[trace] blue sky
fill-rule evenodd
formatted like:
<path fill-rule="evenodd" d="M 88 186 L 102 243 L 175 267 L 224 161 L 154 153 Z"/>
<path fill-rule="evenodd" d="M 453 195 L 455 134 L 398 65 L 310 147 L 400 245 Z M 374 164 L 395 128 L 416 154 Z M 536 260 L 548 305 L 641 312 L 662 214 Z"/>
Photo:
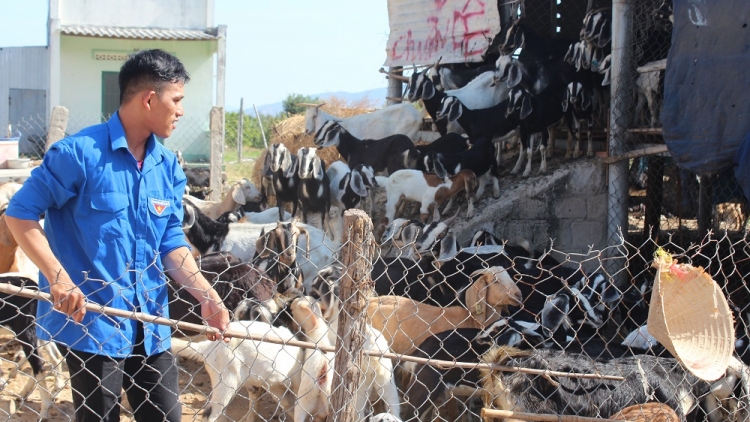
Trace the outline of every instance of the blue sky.
<path fill-rule="evenodd" d="M 226 105 L 229 110 L 239 108 L 240 97 L 244 97 L 245 104 L 266 104 L 281 101 L 289 94 L 297 93 L 308 95 L 333 91 L 357 92 L 386 86 L 387 82 L 378 70 L 386 58 L 385 47 L 388 35 L 387 1 L 315 0 L 215 0 L 215 25 L 227 24 L 227 76 Z M 1 5 L 3 18 L 0 27 L 0 47 L 46 45 L 46 27 L 48 0 L 2 0 Z"/>

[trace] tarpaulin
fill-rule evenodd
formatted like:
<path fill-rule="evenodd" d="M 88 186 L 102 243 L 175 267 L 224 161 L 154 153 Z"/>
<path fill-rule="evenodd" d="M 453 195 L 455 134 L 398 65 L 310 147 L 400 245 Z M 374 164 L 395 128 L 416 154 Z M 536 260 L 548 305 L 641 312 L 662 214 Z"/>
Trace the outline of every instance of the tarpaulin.
<path fill-rule="evenodd" d="M 698 174 L 713 174 L 729 168 L 741 143 L 750 130 L 750 3 L 746 0 L 673 0 L 674 14 L 674 27 L 665 76 L 664 97 L 662 115 L 664 140 L 678 165 Z"/>

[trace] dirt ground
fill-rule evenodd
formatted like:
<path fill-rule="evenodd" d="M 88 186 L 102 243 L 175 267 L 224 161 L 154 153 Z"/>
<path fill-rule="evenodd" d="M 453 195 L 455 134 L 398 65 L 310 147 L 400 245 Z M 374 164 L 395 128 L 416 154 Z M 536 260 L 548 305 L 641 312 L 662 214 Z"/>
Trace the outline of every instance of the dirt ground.
<path fill-rule="evenodd" d="M 180 373 L 179 383 L 181 392 L 180 397 L 182 404 L 182 421 L 200 421 L 203 409 L 206 404 L 211 388 L 210 380 L 202 364 L 180 358 Z M 37 422 L 41 406 L 40 396 L 37 388 L 24 402 L 18 395 L 32 373 L 29 364 L 24 364 L 16 375 L 10 379 L 4 390 L 0 391 L 0 421 L 27 422 Z M 50 412 L 50 421 L 74 421 L 74 408 L 70 389 L 67 380 L 68 375 L 67 368 L 63 363 L 63 377 L 66 381 L 66 386 L 55 398 L 53 407 Z M 17 365 L 13 360 L 16 353 L 21 350 L 19 343 L 14 342 L 11 334 L 3 332 L 0 336 L 0 344 L 4 345 L 0 352 L 0 367 L 6 377 Z M 219 421 L 238 421 L 246 418 L 249 407 L 246 393 L 243 389 L 226 409 L 226 417 Z M 272 416 L 277 404 L 269 398 L 263 396 L 260 407 L 259 421 L 278 421 L 278 416 Z M 120 422 L 134 421 L 133 415 L 124 408 L 121 412 Z M 47 379 L 48 386 L 52 388 L 53 380 L 51 374 Z M 193 337 L 198 341 L 202 337 Z"/>

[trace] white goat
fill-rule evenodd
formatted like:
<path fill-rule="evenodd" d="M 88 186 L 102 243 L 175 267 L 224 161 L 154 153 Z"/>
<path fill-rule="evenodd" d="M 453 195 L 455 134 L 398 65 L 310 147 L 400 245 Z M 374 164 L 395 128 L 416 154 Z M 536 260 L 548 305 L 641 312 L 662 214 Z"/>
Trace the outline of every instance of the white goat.
<path fill-rule="evenodd" d="M 424 173 L 418 170 L 403 169 L 395 172 L 389 177 L 376 176 L 375 178 L 379 185 L 385 187 L 387 198 L 385 208 L 384 224 L 388 225 L 394 220 L 397 206 L 403 199 L 421 202 L 420 213 L 423 223 L 429 215 L 429 208 L 433 206 L 438 207 L 461 192 L 466 191 L 468 199 L 468 207 L 467 218 L 473 216 L 473 196 L 478 186 L 476 175 L 471 170 L 462 170 L 456 175 L 445 179 L 441 179 L 432 173 Z"/>
<path fill-rule="evenodd" d="M 315 134 L 327 121 L 332 120 L 339 122 L 350 134 L 359 139 L 382 139 L 395 134 L 402 134 L 408 136 L 411 140 L 415 139 L 422 121 L 422 114 L 410 104 L 406 103 L 396 104 L 364 114 L 357 115 L 346 118 L 338 118 L 325 112 L 320 109 L 324 104 L 304 104 L 307 108 L 305 119 L 305 134 Z"/>
<path fill-rule="evenodd" d="M 184 195 L 184 198 L 188 200 L 201 210 L 205 214 L 211 218 L 216 219 L 223 214 L 227 212 L 236 211 L 240 206 L 252 201 L 260 201 L 260 193 L 253 183 L 247 179 L 243 180 L 232 185 L 224 199 L 220 202 L 202 200 L 189 195 Z"/>
<path fill-rule="evenodd" d="M 252 407 L 249 420 L 254 420 L 255 413 L 254 409 L 258 401 L 257 391 L 262 388 L 272 393 L 280 403 L 285 412 L 290 412 L 294 404 L 294 393 L 299 387 L 301 376 L 301 360 L 304 352 L 298 347 L 254 340 L 233 338 L 228 343 L 211 341 L 191 342 L 173 337 L 171 351 L 177 355 L 191 360 L 205 363 L 205 368 L 209 375 L 212 388 L 207 411 L 203 419 L 210 422 L 216 421 L 242 386 L 247 387 Z M 293 334 L 286 328 L 275 327 L 263 322 L 253 321 L 237 321 L 229 324 L 229 329 L 286 341 L 295 339 Z"/>
<path fill-rule="evenodd" d="M 305 421 L 308 414 L 316 421 L 325 419 L 330 409 L 328 405 L 333 375 L 333 366 L 334 354 L 315 349 L 307 351 L 297 396 L 297 407 L 294 414 L 294 421 Z M 359 413 L 359 420 L 365 420 L 367 399 L 382 399 L 391 414 L 400 415 L 400 405 L 396 386 L 393 376 L 393 365 L 389 359 L 376 356 L 368 356 L 364 362 L 364 367 L 359 368 L 364 377 L 357 389 L 355 397 L 356 402 L 355 406 Z M 325 321 L 317 304 L 312 304 L 306 297 L 293 300 L 290 306 L 294 320 L 298 323 L 309 339 L 320 346 L 325 345 L 330 346 L 336 343 L 336 329 L 338 325 L 338 309 L 330 313 L 335 316 L 330 326 Z M 363 349 L 376 352 L 390 352 L 382 333 L 368 325 Z M 334 303 L 333 308 L 338 308 Z"/>

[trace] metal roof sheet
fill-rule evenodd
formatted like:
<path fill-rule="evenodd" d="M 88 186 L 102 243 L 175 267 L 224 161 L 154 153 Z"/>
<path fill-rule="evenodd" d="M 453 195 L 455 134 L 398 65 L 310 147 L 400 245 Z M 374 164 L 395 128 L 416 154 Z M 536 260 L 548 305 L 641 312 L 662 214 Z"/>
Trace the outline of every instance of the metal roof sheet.
<path fill-rule="evenodd" d="M 389 66 L 404 66 L 414 64 L 431 64 L 441 57 L 441 63 L 456 63 L 482 61 L 482 56 L 493 38 L 500 30 L 499 12 L 495 1 L 468 0 L 388 0 L 390 33 L 387 45 L 387 58 L 385 64 Z"/>
<path fill-rule="evenodd" d="M 139 39 L 170 40 L 208 40 L 217 39 L 218 37 L 216 28 L 196 29 L 173 29 L 159 28 L 137 27 L 116 27 L 102 26 L 80 25 L 61 25 L 61 33 L 67 35 L 112 38 Z"/>

